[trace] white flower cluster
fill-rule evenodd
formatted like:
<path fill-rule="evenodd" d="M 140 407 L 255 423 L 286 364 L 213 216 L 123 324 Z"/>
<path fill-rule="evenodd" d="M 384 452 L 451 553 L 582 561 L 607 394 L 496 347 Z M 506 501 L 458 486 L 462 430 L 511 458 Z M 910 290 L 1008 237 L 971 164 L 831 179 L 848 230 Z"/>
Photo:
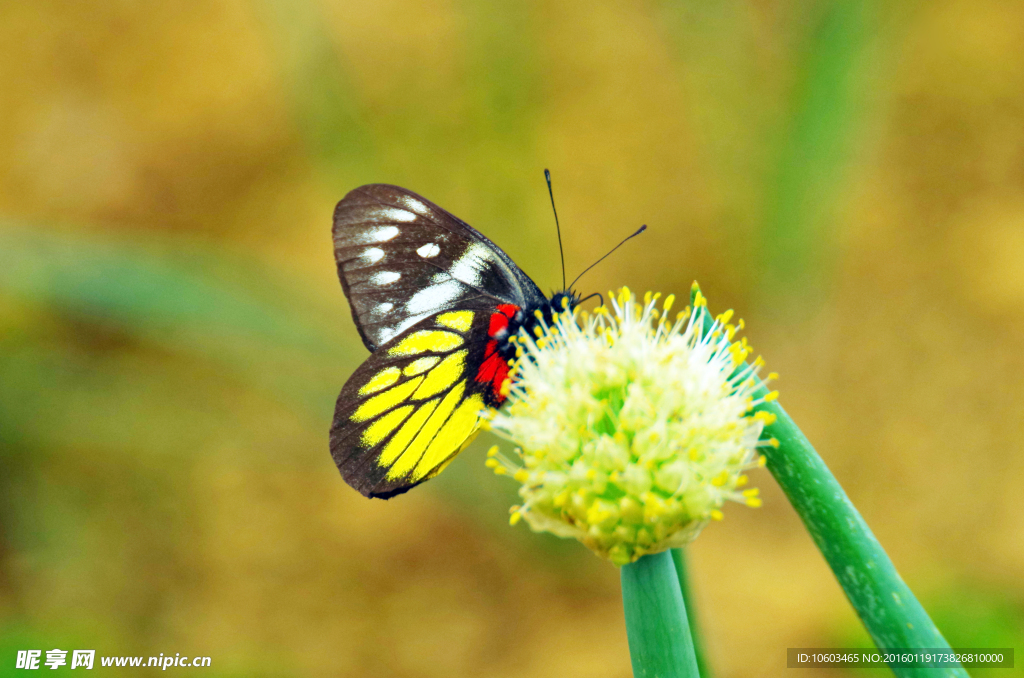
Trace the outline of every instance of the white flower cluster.
<path fill-rule="evenodd" d="M 490 429 L 513 442 L 522 464 L 512 462 L 492 448 L 487 462 L 498 474 L 510 474 L 521 483 L 522 506 L 513 507 L 511 523 L 523 518 L 535 530 L 577 539 L 618 566 L 691 541 L 711 519 L 719 519 L 726 499 L 758 507 L 757 489 L 740 490 L 747 482 L 745 471 L 764 463 L 757 447 L 778 443 L 761 439 L 763 427 L 774 419 L 769 413 L 752 413 L 753 406 L 776 397 L 775 391 L 761 399 L 754 399 L 761 359 L 745 364 L 751 350 L 744 340 L 733 340 L 742 323 L 730 325 L 731 311 L 717 317 L 707 331 L 703 330 L 706 304 L 698 289 L 692 313 L 689 308 L 670 320 L 671 296 L 658 308 L 659 295 L 647 294 L 642 303 L 625 287 L 611 298 L 611 309 L 599 307 L 594 314 L 565 312 L 534 336 L 518 335 L 520 355 L 507 409 L 492 416 Z"/>

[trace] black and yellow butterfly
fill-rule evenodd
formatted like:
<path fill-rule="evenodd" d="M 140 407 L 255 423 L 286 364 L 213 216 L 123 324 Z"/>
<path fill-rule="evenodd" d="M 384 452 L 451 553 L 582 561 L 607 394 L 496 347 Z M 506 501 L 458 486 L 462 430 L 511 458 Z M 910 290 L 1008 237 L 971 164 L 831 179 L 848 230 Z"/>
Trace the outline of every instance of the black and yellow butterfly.
<path fill-rule="evenodd" d="M 579 299 L 570 290 L 558 291 L 549 298 L 500 248 L 466 223 L 415 193 L 395 186 L 378 184 L 359 187 L 342 198 L 334 213 L 333 237 L 338 273 L 360 335 L 372 355 L 356 370 L 339 395 L 330 435 L 331 453 L 346 482 L 367 497 L 390 498 L 438 474 L 475 436 L 483 410 L 499 408 L 508 394 L 510 366 L 515 357 L 515 346 L 508 340 L 522 328 L 531 333 L 542 318 L 550 323 L 554 313 L 575 307 Z"/>

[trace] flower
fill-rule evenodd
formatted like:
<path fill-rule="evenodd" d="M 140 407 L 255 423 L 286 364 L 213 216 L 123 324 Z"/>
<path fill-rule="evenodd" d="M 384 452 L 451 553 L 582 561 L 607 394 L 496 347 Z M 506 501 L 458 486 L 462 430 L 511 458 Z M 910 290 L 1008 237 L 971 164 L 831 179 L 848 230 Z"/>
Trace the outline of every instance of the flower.
<path fill-rule="evenodd" d="M 706 301 L 694 283 L 694 313 L 688 308 L 669 321 L 672 295 L 658 308 L 659 295 L 646 294 L 642 303 L 625 287 L 611 297 L 611 310 L 602 305 L 593 314 L 565 311 L 531 337 L 521 332 L 516 338 L 520 355 L 507 411 L 494 414 L 489 428 L 515 444 L 519 464 L 491 449 L 486 463 L 500 475 L 508 474 L 520 482 L 521 506 L 512 507 L 511 524 L 522 518 L 535 530 L 578 539 L 601 556 L 618 565 L 692 541 L 711 519 L 720 519 L 727 499 L 755 507 L 761 505 L 755 489 L 742 489 L 748 480 L 745 471 L 764 464 L 757 448 L 778 443 L 773 439 L 762 439 L 763 428 L 775 419 L 770 413 L 751 411 L 757 404 L 777 398 L 777 391 L 755 400 L 761 357 L 746 365 L 751 349 L 744 339 L 734 340 L 743 323 L 731 324 L 732 311 L 724 312 L 705 330 Z"/>

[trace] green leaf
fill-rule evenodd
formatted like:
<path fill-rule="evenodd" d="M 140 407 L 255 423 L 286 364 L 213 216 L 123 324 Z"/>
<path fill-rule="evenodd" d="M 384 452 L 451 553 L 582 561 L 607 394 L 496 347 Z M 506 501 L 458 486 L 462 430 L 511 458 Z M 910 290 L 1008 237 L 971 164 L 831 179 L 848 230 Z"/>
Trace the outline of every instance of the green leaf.
<path fill-rule="evenodd" d="M 292 289 L 257 260 L 215 251 L 187 239 L 138 238 L 127 244 L 111 236 L 69 234 L 0 222 L 0 294 L 97 327 L 113 329 L 133 339 L 218 363 L 237 378 L 317 413 L 334 397 L 345 363 L 355 363 L 354 356 L 345 356 L 346 345 L 356 348 L 340 333 L 341 322 L 326 322 L 339 314 L 324 311 L 306 291 Z M 333 378 L 326 366 L 341 367 Z"/>
<path fill-rule="evenodd" d="M 856 77 L 864 61 L 870 30 L 871 0 L 837 0 L 820 5 L 816 17 L 807 19 L 809 29 L 798 63 L 791 116 L 778 148 L 777 169 L 769 180 L 764 225 L 760 235 L 764 269 L 761 287 L 772 298 L 799 290 L 801 298 L 822 287 L 827 255 L 834 246 L 829 226 L 857 130 L 863 98 L 863 82 Z"/>

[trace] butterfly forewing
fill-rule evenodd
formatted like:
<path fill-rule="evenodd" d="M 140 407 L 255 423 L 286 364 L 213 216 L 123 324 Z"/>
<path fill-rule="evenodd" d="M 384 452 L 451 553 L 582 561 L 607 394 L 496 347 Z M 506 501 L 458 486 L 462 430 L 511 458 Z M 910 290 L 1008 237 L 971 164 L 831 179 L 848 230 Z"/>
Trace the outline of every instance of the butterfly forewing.
<path fill-rule="evenodd" d="M 335 210 L 333 234 L 336 260 L 340 279 L 351 306 L 354 319 L 366 346 L 372 351 L 428 317 L 452 309 L 485 309 L 503 303 L 514 304 L 521 308 L 535 307 L 544 301 L 542 293 L 503 251 L 466 223 L 421 196 L 396 186 L 377 184 L 356 188 L 340 202 Z"/>
<path fill-rule="evenodd" d="M 380 347 L 351 377 L 339 395 L 331 435 L 331 452 L 346 481 L 366 496 L 386 498 L 405 491 L 437 474 L 476 434 L 480 414 L 491 402 L 492 377 L 479 367 L 494 357 L 488 356 L 487 331 L 491 314 L 486 310 L 459 309 L 430 316 Z"/>

